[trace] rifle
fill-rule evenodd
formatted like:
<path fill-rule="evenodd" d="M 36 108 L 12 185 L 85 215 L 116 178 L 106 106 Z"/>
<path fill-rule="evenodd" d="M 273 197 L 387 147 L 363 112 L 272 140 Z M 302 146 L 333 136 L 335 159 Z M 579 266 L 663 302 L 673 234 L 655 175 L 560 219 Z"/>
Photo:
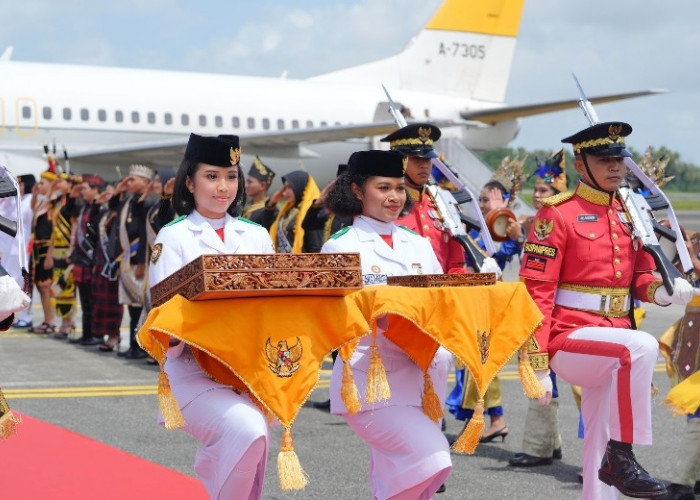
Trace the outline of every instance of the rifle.
<path fill-rule="evenodd" d="M 464 183 L 438 158 L 434 158 L 431 163 L 462 192 L 463 202 L 469 202 L 477 215 L 479 228 L 486 250 L 486 255 L 468 234 L 461 222 L 467 221 L 474 225 L 473 221 L 461 213 L 458 202 L 450 191 L 441 188 L 432 181 L 426 186 L 426 190 L 434 200 L 442 222 L 443 229 L 448 232 L 464 248 L 477 272 L 480 271 L 485 257 L 492 255 L 496 252 L 496 249 L 487 226 L 478 205 L 478 201 Z M 400 129 L 405 127 L 407 122 L 396 106 L 387 89 L 381 85 L 389 101 L 389 111 Z"/>
<path fill-rule="evenodd" d="M 663 192 L 630 157 L 624 157 L 625 164 L 650 192 L 654 200 L 654 209 L 650 205 L 648 199 L 626 186 L 621 187 L 618 191 L 625 206 L 632 219 L 634 235 L 642 241 L 643 247 L 653 258 L 661 275 L 665 289 L 669 294 L 673 294 L 673 282 L 675 278 L 680 277 L 686 279 L 693 276 L 694 271 L 691 259 L 683 239 L 677 236 L 682 234 L 672 207 L 669 200 Z M 580 95 L 578 103 L 591 126 L 600 123 L 591 102 L 587 98 L 575 74 L 571 73 L 574 79 Z M 661 249 L 657 233 L 674 242 L 676 247 L 682 268 L 685 276 L 675 267 Z M 653 210 L 666 209 L 671 227 L 670 230 L 663 226 L 654 218 Z"/>
<path fill-rule="evenodd" d="M 17 239 L 19 264 L 25 281 L 25 290 L 30 289 L 29 284 L 29 274 L 28 272 L 26 250 L 24 247 L 24 235 L 22 221 L 21 201 L 19 185 L 17 181 L 5 167 L 0 164 L 0 198 L 11 197 L 15 197 L 16 215 L 16 221 L 12 221 L 4 217 L 0 216 L 0 231 L 12 237 Z M 6 270 L 0 266 L 0 276 L 8 274 Z"/>

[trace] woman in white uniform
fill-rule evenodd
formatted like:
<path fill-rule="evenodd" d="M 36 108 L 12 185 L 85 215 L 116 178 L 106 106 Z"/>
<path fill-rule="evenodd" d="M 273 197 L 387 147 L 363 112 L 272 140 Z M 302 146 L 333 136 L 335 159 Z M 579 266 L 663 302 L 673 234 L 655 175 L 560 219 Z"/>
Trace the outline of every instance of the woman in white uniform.
<path fill-rule="evenodd" d="M 391 389 L 391 397 L 386 403 L 364 404 L 359 412 L 351 415 L 344 406 L 340 393 L 342 382 L 342 361 L 339 357 L 334 366 L 330 389 L 332 413 L 342 415 L 351 427 L 370 447 L 370 485 L 374 499 L 429 499 L 445 481 L 452 468 L 448 443 L 440 429 L 422 410 L 422 392 L 424 376 L 420 368 L 397 346 L 384 336 L 387 325 L 385 317 L 378 320 L 377 343 Z M 410 209 L 411 201 L 406 195 L 404 175 L 407 158 L 395 151 L 365 151 L 354 153 L 349 159 L 347 172 L 339 176 L 325 204 L 335 214 L 354 217 L 353 224 L 333 235 L 322 247 L 322 252 L 360 252 L 364 285 L 385 284 L 387 276 L 422 274 L 442 274 L 442 268 L 429 242 L 415 233 L 393 223 L 399 216 Z M 361 340 L 350 361 L 353 374 L 360 397 L 363 402 L 370 357 L 371 340 L 368 335 Z M 449 356 L 437 356 L 433 363 L 450 362 Z M 444 388 L 435 382 L 435 391 L 444 396 Z"/>
<path fill-rule="evenodd" d="M 177 174 L 172 201 L 179 218 L 163 227 L 155 240 L 149 274 L 149 286 L 153 286 L 202 254 L 220 253 L 224 254 L 242 253 L 249 254 L 274 253 L 268 232 L 263 227 L 239 217 L 245 202 L 245 184 L 239 163 L 240 157 L 239 138 L 235 136 L 204 137 L 191 134 L 184 157 Z M 268 426 L 265 416 L 247 395 L 234 392 L 231 387 L 217 383 L 204 373 L 185 344 L 171 341 L 164 368 L 186 423 L 183 429 L 202 443 L 195 457 L 195 470 L 212 499 L 261 499 L 268 450 Z"/>

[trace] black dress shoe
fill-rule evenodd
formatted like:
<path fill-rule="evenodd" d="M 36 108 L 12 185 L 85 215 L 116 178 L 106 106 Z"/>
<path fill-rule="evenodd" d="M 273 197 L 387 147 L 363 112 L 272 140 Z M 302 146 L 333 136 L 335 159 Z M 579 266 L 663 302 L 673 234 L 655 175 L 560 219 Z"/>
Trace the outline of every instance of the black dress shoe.
<path fill-rule="evenodd" d="M 127 350 L 124 356 L 127 359 L 141 359 L 147 357 L 147 353 L 140 348 L 136 348 L 138 349 L 131 349 Z"/>
<path fill-rule="evenodd" d="M 446 491 L 446 485 L 444 482 L 436 491 L 436 493 L 442 493 Z"/>
<path fill-rule="evenodd" d="M 630 445 L 624 443 L 614 442 L 610 440 L 597 475 L 603 483 L 614 487 L 627 496 L 635 498 L 665 498 L 668 492 L 664 483 L 653 478 L 637 461 Z"/>
<path fill-rule="evenodd" d="M 315 402 L 313 403 L 313 407 L 320 410 L 330 412 L 331 402 L 330 404 L 330 399 L 327 400 L 322 402 Z"/>
<path fill-rule="evenodd" d="M 516 467 L 534 467 L 539 466 L 548 465 L 552 464 L 553 460 L 551 457 L 538 457 L 534 456 L 524 453 L 516 453 L 509 461 L 509 465 Z"/>
<path fill-rule="evenodd" d="M 556 448 L 553 450 L 552 457 L 552 458 L 557 460 L 561 460 L 563 456 L 561 448 Z"/>
<path fill-rule="evenodd" d="M 665 499 L 674 500 L 695 500 L 694 487 L 673 483 L 667 486 L 668 496 L 664 497 Z"/>
<path fill-rule="evenodd" d="M 98 345 L 103 343 L 101 338 L 93 337 L 89 337 L 87 338 L 81 338 L 79 343 L 82 345 L 87 346 Z"/>

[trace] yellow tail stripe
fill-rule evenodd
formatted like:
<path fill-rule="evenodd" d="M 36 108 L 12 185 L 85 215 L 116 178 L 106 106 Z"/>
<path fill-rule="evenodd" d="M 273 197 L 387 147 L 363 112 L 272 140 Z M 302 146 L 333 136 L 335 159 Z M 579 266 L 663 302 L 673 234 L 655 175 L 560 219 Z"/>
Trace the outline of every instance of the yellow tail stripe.
<path fill-rule="evenodd" d="M 446 0 L 426 26 L 426 29 L 481 33 L 482 34 L 517 37 L 524 0 Z"/>

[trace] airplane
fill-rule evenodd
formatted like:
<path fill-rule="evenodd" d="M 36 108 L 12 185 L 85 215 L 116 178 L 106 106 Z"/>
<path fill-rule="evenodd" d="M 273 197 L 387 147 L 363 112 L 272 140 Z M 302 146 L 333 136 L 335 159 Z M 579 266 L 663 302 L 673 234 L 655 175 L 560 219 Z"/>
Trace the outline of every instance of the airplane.
<path fill-rule="evenodd" d="M 402 52 L 388 58 L 303 79 L 276 78 L 12 61 L 12 46 L 0 56 L 0 162 L 15 174 L 38 173 L 47 168 L 41 153 L 44 144 L 66 145 L 72 173 L 94 172 L 112 180 L 116 177 L 115 166 L 137 163 L 155 167 L 178 167 L 190 132 L 206 135 L 233 134 L 240 135 L 244 167 L 257 154 L 279 174 L 304 166 L 322 186 L 333 177 L 338 163 L 344 163 L 352 151 L 379 146 L 375 139 L 396 129 L 381 85 L 389 89 L 394 100 L 407 110 L 421 111 L 409 121 L 431 121 L 442 128 L 444 138 L 453 138 L 471 150 L 487 150 L 505 145 L 517 135 L 522 117 L 577 107 L 575 100 L 508 106 L 504 101 L 524 0 L 445 0 L 420 32 Z M 595 104 L 658 93 L 653 89 L 588 98 Z M 278 158 L 294 159 L 279 167 Z"/>

